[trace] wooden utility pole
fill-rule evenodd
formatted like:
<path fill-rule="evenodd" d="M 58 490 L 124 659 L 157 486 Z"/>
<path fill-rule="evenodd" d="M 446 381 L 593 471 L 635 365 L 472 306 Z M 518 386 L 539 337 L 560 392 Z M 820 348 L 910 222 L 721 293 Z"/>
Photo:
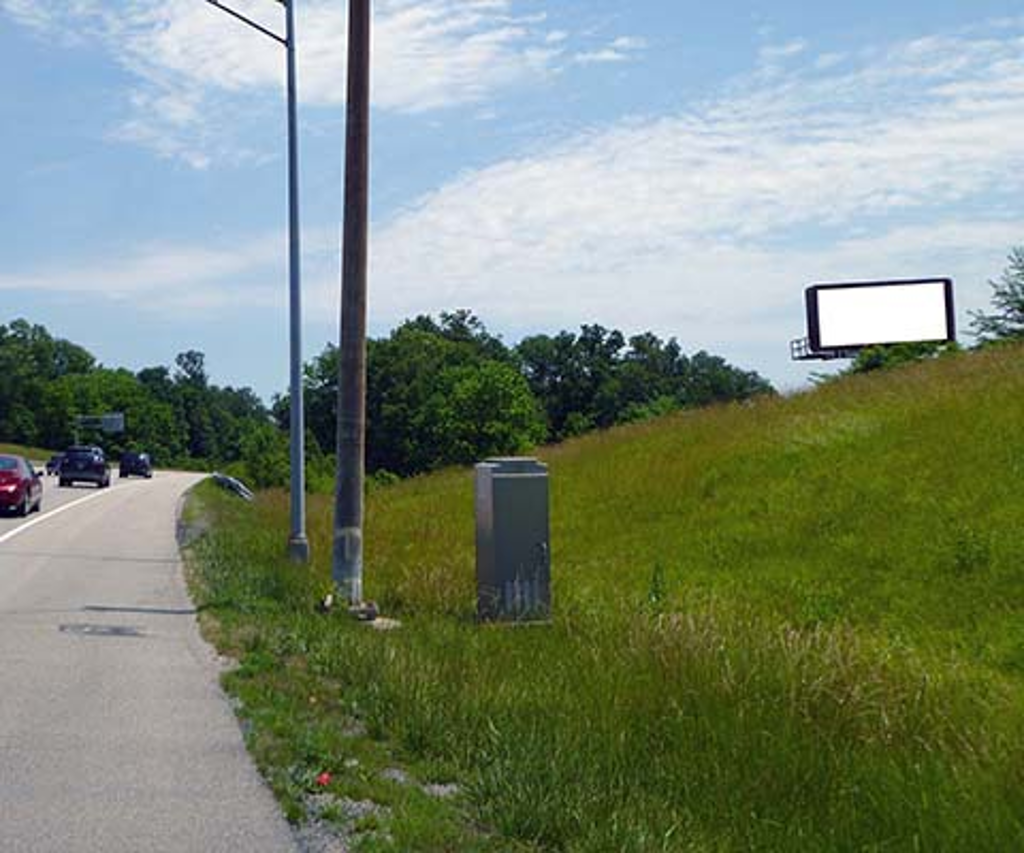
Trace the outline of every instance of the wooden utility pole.
<path fill-rule="evenodd" d="M 338 593 L 353 608 L 363 604 L 363 542 L 366 398 L 366 312 L 368 233 L 369 131 L 370 105 L 370 0 L 349 0 L 349 22 L 345 180 L 337 426 L 337 468 L 332 575 Z"/>

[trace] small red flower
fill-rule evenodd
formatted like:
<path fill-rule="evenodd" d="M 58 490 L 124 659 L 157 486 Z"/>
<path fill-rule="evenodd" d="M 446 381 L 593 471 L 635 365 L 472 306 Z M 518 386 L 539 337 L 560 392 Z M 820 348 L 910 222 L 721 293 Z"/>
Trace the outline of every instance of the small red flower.
<path fill-rule="evenodd" d="M 316 777 L 316 784 L 321 787 L 325 787 L 329 785 L 332 778 L 330 773 L 325 771 L 320 774 Z"/>

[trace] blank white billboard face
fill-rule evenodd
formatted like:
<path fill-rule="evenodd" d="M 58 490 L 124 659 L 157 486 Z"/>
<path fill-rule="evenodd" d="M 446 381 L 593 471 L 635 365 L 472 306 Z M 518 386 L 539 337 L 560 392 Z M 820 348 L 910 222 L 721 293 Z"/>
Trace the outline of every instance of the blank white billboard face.
<path fill-rule="evenodd" d="M 954 338 L 951 282 L 947 280 L 935 280 L 854 285 L 818 285 L 808 290 L 808 313 L 811 341 L 814 349 L 837 349 L 872 345 L 950 340 Z"/>

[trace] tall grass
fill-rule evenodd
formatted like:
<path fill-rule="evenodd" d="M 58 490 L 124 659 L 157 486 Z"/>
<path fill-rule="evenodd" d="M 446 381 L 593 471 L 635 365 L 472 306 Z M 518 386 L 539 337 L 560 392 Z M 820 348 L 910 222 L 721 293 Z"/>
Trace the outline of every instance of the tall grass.
<path fill-rule="evenodd" d="M 217 523 L 197 547 L 198 595 L 219 618 L 221 642 L 242 656 L 263 655 L 267 663 L 244 676 L 288 692 L 285 663 L 340 700 L 323 722 L 354 716 L 409 758 L 462 781 L 473 817 L 503 835 L 550 850 L 1007 850 L 1024 848 L 1024 584 L 1021 477 L 1024 472 L 1024 351 L 1015 348 L 948 359 L 884 375 L 857 377 L 795 397 L 685 414 L 592 436 L 542 452 L 551 469 L 555 617 L 550 627 L 494 628 L 474 624 L 472 474 L 455 470 L 373 492 L 369 501 L 367 591 L 406 626 L 385 636 L 312 611 L 316 594 L 329 588 L 330 505 L 311 502 L 310 529 L 315 561 L 307 573 L 280 560 L 288 520 L 285 495 L 264 493 L 255 507 L 236 507 L 208 491 L 199 493 Z"/>

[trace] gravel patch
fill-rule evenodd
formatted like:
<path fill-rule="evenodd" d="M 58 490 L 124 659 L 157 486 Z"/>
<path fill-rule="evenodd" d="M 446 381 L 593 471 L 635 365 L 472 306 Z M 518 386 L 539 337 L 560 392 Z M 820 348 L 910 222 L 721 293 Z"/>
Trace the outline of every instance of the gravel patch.
<path fill-rule="evenodd" d="M 391 767 L 382 771 L 380 775 L 383 779 L 403 785 L 409 784 L 410 778 L 408 774 L 402 769 Z"/>
<path fill-rule="evenodd" d="M 430 796 L 440 799 L 446 799 L 454 797 L 460 793 L 460 789 L 458 785 L 453 783 L 431 783 L 423 786 L 423 791 Z"/>
<path fill-rule="evenodd" d="M 335 826 L 319 819 L 316 819 L 308 822 L 294 832 L 298 846 L 302 853 L 348 853 L 351 849 L 347 836 L 342 835 Z"/>
<path fill-rule="evenodd" d="M 352 831 L 353 824 L 364 818 L 377 815 L 386 817 L 390 810 L 371 800 L 356 800 L 327 793 L 307 794 L 302 803 L 309 819 L 295 833 L 296 840 L 302 853 L 347 853 L 351 850 L 353 837 L 357 834 Z M 331 812 L 340 816 L 340 820 L 326 820 L 323 816 Z"/>

